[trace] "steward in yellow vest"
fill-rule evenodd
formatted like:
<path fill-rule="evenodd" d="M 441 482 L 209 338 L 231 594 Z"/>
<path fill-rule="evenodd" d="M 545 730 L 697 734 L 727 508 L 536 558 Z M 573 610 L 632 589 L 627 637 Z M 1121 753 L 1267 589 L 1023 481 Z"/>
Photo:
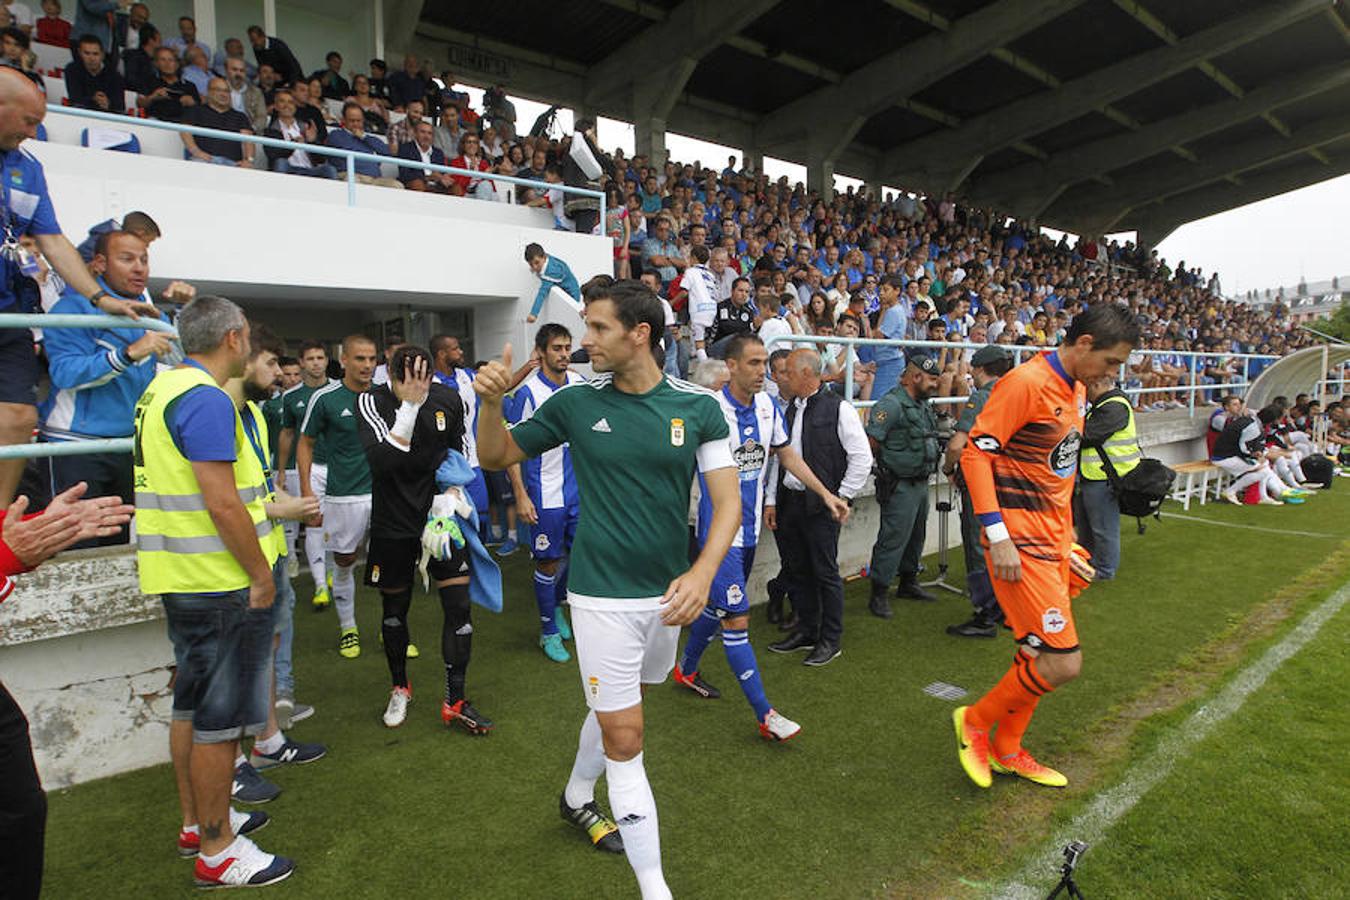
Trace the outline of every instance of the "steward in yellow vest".
<path fill-rule="evenodd" d="M 1098 445 L 1102 447 L 1118 478 L 1123 477 L 1138 465 L 1142 456 L 1138 440 L 1134 413 L 1130 401 L 1115 385 L 1114 377 L 1108 375 L 1086 384 L 1087 393 L 1091 406 L 1085 420 L 1083 442 L 1079 463 L 1079 476 L 1075 500 L 1075 524 L 1079 542 L 1090 552 L 1097 580 L 1108 580 L 1114 577 L 1120 558 L 1120 513 Z"/>

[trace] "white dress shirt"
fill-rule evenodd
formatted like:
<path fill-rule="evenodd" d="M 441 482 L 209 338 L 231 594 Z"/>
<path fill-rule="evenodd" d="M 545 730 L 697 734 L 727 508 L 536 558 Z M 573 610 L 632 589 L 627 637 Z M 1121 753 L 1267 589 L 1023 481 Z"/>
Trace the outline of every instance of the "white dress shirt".
<path fill-rule="evenodd" d="M 843 403 L 839 412 L 837 434 L 848 460 L 846 471 L 836 493 L 843 499 L 851 499 L 862 489 L 873 466 L 873 454 L 860 418 L 851 404 Z M 789 446 L 800 455 L 802 451 L 802 430 L 805 413 L 806 399 L 797 398 L 792 401 L 797 410 L 791 429 Z M 766 485 L 766 505 L 775 505 L 777 492 L 776 465 Z M 806 492 L 806 486 L 791 472 L 784 474 L 783 485 L 790 490 Z"/>

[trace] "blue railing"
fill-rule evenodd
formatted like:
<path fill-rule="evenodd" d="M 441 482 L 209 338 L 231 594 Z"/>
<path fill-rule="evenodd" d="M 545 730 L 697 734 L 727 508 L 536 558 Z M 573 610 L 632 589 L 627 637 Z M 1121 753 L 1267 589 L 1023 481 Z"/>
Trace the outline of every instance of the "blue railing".
<path fill-rule="evenodd" d="M 328 158 L 343 158 L 345 163 L 349 207 L 357 206 L 357 182 L 355 165 L 358 161 L 385 164 L 504 183 L 546 191 L 555 189 L 567 194 L 596 198 L 599 202 L 600 222 L 604 223 L 606 215 L 605 192 L 553 183 L 404 159 L 394 156 L 339 149 L 323 145 L 293 142 L 255 135 L 249 135 L 151 119 L 143 119 L 120 114 L 49 104 L 47 108 L 49 113 L 118 125 L 124 128 L 137 126 L 202 137 L 294 151 L 301 150 Z"/>
<path fill-rule="evenodd" d="M 133 319 L 127 317 L 100 315 L 0 314 L 0 329 L 13 328 L 85 328 L 133 328 L 165 332 L 177 338 L 177 331 L 172 325 L 161 320 L 149 318 Z M 0 445 L 0 460 L 82 455 L 100 453 L 128 453 L 132 451 L 133 439 L 123 438 Z"/>

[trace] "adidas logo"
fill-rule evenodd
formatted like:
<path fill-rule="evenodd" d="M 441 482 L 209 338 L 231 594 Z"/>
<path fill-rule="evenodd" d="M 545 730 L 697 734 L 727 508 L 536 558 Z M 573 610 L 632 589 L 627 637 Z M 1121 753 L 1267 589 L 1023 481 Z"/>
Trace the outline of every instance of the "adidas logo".
<path fill-rule="evenodd" d="M 632 827 L 644 821 L 645 817 L 635 813 L 630 814 L 616 821 L 617 826 L 627 826 Z"/>
<path fill-rule="evenodd" d="M 612 430 L 606 418 L 603 417 L 592 426 L 593 431 L 601 433 L 611 433 Z"/>
<path fill-rule="evenodd" d="M 340 417 L 351 417 L 353 414 L 350 408 L 343 408 Z"/>

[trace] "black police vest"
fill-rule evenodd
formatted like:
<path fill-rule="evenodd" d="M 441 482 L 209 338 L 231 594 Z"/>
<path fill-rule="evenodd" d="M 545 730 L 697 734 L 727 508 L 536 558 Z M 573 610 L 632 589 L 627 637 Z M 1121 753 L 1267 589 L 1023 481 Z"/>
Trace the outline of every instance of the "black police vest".
<path fill-rule="evenodd" d="M 843 399 L 841 395 L 822 389 L 806 401 L 801 433 L 801 455 L 808 466 L 830 492 L 837 494 L 848 466 L 848 456 L 838 437 L 838 422 Z M 824 504 L 816 494 L 808 490 L 805 494 L 808 514 L 824 510 Z M 787 433 L 792 434 L 795 419 L 800 411 L 794 401 L 789 407 L 786 418 Z M 782 479 L 786 470 L 780 467 L 779 493 L 783 491 Z"/>

